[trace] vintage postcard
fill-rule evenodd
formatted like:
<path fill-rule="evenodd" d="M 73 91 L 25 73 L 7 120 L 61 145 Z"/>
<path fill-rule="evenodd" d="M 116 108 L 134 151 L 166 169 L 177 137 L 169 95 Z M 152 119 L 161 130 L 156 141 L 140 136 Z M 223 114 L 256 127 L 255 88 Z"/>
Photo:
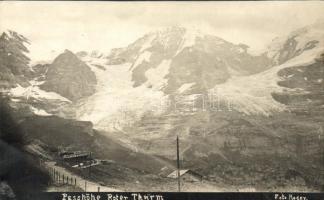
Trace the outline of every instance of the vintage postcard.
<path fill-rule="evenodd" d="M 324 1 L 232 1 L 180 2 L 162 1 L 158 2 L 146 1 L 127 2 L 103 1 L 0 1 L 0 199 L 29 199 L 28 193 L 60 192 L 60 199 L 165 200 L 164 192 L 320 192 L 324 190 Z M 278 193 L 273 196 L 273 200 L 311 200 L 304 196 L 285 195 Z M 134 193 L 123 196 L 114 192 L 139 192 L 162 192 L 149 194 Z M 100 198 L 95 192 L 112 192 Z"/>

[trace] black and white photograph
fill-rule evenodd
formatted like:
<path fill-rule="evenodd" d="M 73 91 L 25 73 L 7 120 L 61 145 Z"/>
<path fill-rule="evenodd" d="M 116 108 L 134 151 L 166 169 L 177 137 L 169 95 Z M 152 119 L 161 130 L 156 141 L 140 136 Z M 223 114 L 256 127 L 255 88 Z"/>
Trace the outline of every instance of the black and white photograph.
<path fill-rule="evenodd" d="M 101 199 L 109 200 L 166 200 L 162 192 L 194 192 L 231 193 L 285 192 L 320 193 L 324 190 L 324 1 L 134 1 L 0 1 L 0 200 L 11 200 L 30 199 L 27 193 L 59 193 L 62 200 L 85 199 L 98 199 L 90 197 L 70 196 L 71 192 L 82 195 L 89 191 L 92 195 L 112 192 Z M 142 196 L 135 193 L 127 199 L 113 196 L 114 192 L 161 192 L 161 195 Z M 312 200 L 302 197 L 283 197 L 276 194 L 273 200 Z"/>

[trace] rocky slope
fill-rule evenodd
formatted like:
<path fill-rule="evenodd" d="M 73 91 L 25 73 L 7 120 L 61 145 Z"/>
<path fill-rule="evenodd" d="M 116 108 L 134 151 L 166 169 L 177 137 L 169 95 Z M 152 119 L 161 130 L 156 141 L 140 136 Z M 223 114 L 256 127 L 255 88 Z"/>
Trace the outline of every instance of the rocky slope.
<path fill-rule="evenodd" d="M 89 67 L 83 62 L 74 54 L 70 50 L 65 50 L 65 52 L 61 54 L 49 65 L 45 75 L 44 83 L 39 87 L 46 91 L 55 92 L 67 98 L 72 101 L 76 101 L 83 97 L 87 97 L 91 95 L 95 92 L 95 88 L 97 83 L 95 74 L 91 71 Z"/>
<path fill-rule="evenodd" d="M 12 109 L 8 104 L 8 100 L 0 94 L 0 156 L 1 162 L 0 169 L 0 199 L 31 199 L 30 194 L 37 192 L 41 192 L 46 186 L 49 180 L 48 174 L 38 166 L 39 158 L 32 156 L 24 151 L 27 143 L 28 143 L 19 122 L 15 116 L 15 109 Z"/>
<path fill-rule="evenodd" d="M 221 94 L 221 98 L 226 99 L 232 103 L 235 109 L 246 114 L 262 114 L 267 115 L 282 111 L 290 111 L 295 108 L 286 105 L 285 101 L 289 101 L 288 99 L 284 100 L 282 96 L 288 95 L 292 99 L 299 101 L 297 96 L 302 96 L 310 92 L 315 96 L 321 98 L 320 94 L 323 89 L 321 81 L 322 65 L 320 58 L 324 51 L 324 23 L 319 23 L 298 30 L 281 39 L 281 43 L 275 40 L 270 46 L 268 55 L 274 55 L 275 62 L 284 62 L 265 71 L 254 75 L 241 77 L 234 77 L 225 83 L 220 85 L 216 85 L 215 89 Z M 287 57 L 283 60 L 278 59 L 291 52 L 295 56 Z M 293 38 L 295 46 L 287 46 Z M 310 91 L 313 86 L 317 90 L 317 94 Z M 276 46 L 276 51 L 272 51 L 274 46 Z M 306 108 L 308 103 L 304 101 Z M 319 110 L 322 105 L 318 105 Z M 309 46 L 310 42 L 313 45 Z"/>
<path fill-rule="evenodd" d="M 30 60 L 27 55 L 28 51 L 27 47 L 29 43 L 28 39 L 21 35 L 13 31 L 6 31 L 1 34 L 0 39 L 0 61 L 1 59 L 0 66 L 0 88 L 8 88 L 15 87 L 15 84 L 28 85 L 28 78 L 31 74 L 31 70 L 28 65 Z"/>
<path fill-rule="evenodd" d="M 276 64 L 279 65 L 284 63 L 289 60 L 302 54 L 308 51 L 312 51 L 313 49 L 322 48 L 323 42 L 323 29 L 324 23 L 320 21 L 316 23 L 296 30 L 290 33 L 285 36 L 277 37 L 268 45 L 267 56 L 273 59 Z"/>
<path fill-rule="evenodd" d="M 246 75 L 256 73 L 268 68 L 271 66 L 271 61 L 265 55 L 257 56 L 253 56 L 247 53 L 248 46 L 243 44 L 236 45 L 215 36 L 201 33 L 197 30 L 190 30 L 180 27 L 172 27 L 159 31 L 150 33 L 139 39 L 125 48 L 117 49 L 113 50 L 111 55 L 107 56 L 110 64 L 118 64 L 122 62 L 128 62 L 132 63 L 131 68 L 134 87 L 137 87 L 143 84 L 147 87 L 155 89 L 160 89 L 167 94 L 176 92 L 183 84 L 192 83 L 192 89 L 193 91 L 202 93 L 216 84 L 223 83 L 229 78 L 234 75 Z"/>

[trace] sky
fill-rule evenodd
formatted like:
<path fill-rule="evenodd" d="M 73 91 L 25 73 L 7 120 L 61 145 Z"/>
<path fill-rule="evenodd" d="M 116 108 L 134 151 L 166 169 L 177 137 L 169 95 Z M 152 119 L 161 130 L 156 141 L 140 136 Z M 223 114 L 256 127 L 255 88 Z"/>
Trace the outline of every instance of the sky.
<path fill-rule="evenodd" d="M 234 43 L 244 43 L 250 46 L 251 51 L 260 51 L 275 37 L 284 35 L 298 28 L 320 21 L 324 21 L 324 1 L 267 1 L 259 2 L 255 1 L 245 2 L 108 2 L 102 1 L 90 2 L 70 2 L 62 1 L 54 2 L 0 1 L 0 31 L 10 29 L 22 34 L 30 40 L 30 56 L 33 61 L 44 61 L 51 60 L 66 49 L 76 52 L 83 50 L 87 51 L 98 50 L 105 53 L 109 53 L 110 49 L 126 46 L 150 31 L 170 26 L 181 26 L 200 30 L 207 33 L 215 35 Z"/>

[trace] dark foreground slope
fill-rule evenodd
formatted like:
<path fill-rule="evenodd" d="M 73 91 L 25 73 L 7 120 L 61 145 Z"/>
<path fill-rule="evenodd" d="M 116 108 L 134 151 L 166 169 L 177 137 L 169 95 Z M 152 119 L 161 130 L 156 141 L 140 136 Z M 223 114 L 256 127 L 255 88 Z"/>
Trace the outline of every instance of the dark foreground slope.
<path fill-rule="evenodd" d="M 1 188 L 0 199 L 30 199 L 30 194 L 40 192 L 46 187 L 49 180 L 48 174 L 40 168 L 37 164 L 38 159 L 24 151 L 24 148 L 26 144 L 26 140 L 23 136 L 23 131 L 12 116 L 12 111 L 5 100 L 1 99 L 0 102 L 0 178 Z"/>

